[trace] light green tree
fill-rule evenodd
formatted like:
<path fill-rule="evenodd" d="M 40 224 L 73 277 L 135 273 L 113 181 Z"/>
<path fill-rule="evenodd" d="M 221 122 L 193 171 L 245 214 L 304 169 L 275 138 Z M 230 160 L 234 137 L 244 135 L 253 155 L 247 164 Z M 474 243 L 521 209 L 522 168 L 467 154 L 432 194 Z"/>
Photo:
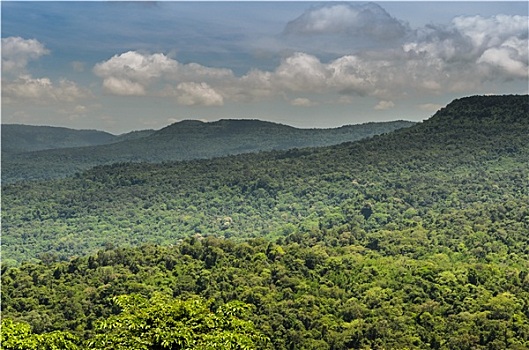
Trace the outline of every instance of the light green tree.
<path fill-rule="evenodd" d="M 96 326 L 97 335 L 88 343 L 90 349 L 226 349 L 247 349 L 266 348 L 267 338 L 256 330 L 253 323 L 244 319 L 248 311 L 247 305 L 237 301 L 227 303 L 213 310 L 211 303 L 201 298 L 194 298 L 186 300 L 174 299 L 169 296 L 157 293 L 149 299 L 136 295 L 125 295 L 114 298 L 115 304 L 122 310 L 119 314 L 99 322 Z"/>

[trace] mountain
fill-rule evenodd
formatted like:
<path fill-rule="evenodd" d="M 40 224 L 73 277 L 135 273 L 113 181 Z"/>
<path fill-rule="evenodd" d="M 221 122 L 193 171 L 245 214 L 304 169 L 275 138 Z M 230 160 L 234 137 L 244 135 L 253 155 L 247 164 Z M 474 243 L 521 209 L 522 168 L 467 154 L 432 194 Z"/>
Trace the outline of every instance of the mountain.
<path fill-rule="evenodd" d="M 402 121 L 353 125 L 332 129 L 299 129 L 279 124 L 255 120 L 225 120 L 209 123 L 187 120 L 169 126 L 157 131 L 143 131 L 117 137 L 107 144 L 89 147 L 65 148 L 3 155 L 2 163 L 3 167 L 2 182 L 7 183 L 22 180 L 45 179 L 68 176 L 98 165 L 122 162 L 158 162 L 204 158 L 209 158 L 241 153 L 287 149 L 301 147 L 313 147 L 330 145 L 364 138 L 410 126 L 415 123 Z"/>
<path fill-rule="evenodd" d="M 117 136 L 103 131 L 93 130 L 79 130 L 61 127 L 41 126 L 37 126 L 17 124 L 2 124 L 1 129 L 1 147 L 3 153 L 10 155 L 14 153 L 21 153 L 57 149 L 82 147 L 103 145 L 128 140 L 133 140 L 143 138 L 148 136 L 155 132 L 155 130 L 146 130 L 134 131 Z"/>
<path fill-rule="evenodd" d="M 148 348 L 177 347 L 202 335 L 203 315 L 237 316 L 243 327 L 263 341 L 252 349 L 529 349 L 529 243 L 529 96 L 474 96 L 455 100 L 423 123 L 363 140 L 325 147 L 254 153 L 212 159 L 152 164 L 118 164 L 99 166 L 71 178 L 37 182 L 23 182 L 2 186 L 2 335 L 68 342 L 70 348 L 90 348 L 104 338 L 108 347 L 118 346 L 129 338 L 142 340 Z M 233 324 L 230 319 L 217 318 L 206 328 Z M 243 334 L 237 332 L 228 339 L 239 339 Z"/>
<path fill-rule="evenodd" d="M 147 129 L 145 130 L 141 130 L 133 131 L 119 135 L 116 138 L 116 142 L 131 140 L 141 139 L 149 136 L 156 132 L 156 130 L 151 129 Z"/>
<path fill-rule="evenodd" d="M 27 152 L 51 149 L 90 146 L 105 144 L 115 142 L 116 136 L 105 132 L 93 130 L 77 130 L 59 127 L 22 125 L 18 124 L 2 124 L 1 131 L 1 142 L 2 152 L 17 153 Z"/>
<path fill-rule="evenodd" d="M 526 207 L 527 192 L 523 186 L 529 179 L 523 175 L 529 165 L 528 135 L 529 127 L 528 96 L 479 96 L 456 100 L 423 123 L 365 140 L 326 147 L 255 153 L 204 160 L 157 164 L 118 164 L 97 167 L 74 178 L 35 183 L 24 182 L 2 187 L 3 256 L 20 260 L 34 258 L 46 252 L 58 254 L 63 258 L 88 252 L 103 244 L 137 244 L 143 242 L 173 243 L 182 238 L 197 233 L 230 237 L 277 236 L 294 229 L 301 230 L 353 223 L 366 231 L 410 224 L 405 211 L 410 208 L 423 216 L 430 212 L 470 209 L 476 202 L 478 206 L 488 203 L 480 216 L 511 197 L 520 209 Z M 150 136 L 174 138 L 178 132 L 193 136 L 184 129 L 196 130 L 196 126 L 209 129 L 221 128 L 232 122 L 219 122 L 211 126 L 196 122 L 184 122 L 170 127 Z M 212 135 L 210 145 L 220 143 L 222 131 L 216 141 Z"/>

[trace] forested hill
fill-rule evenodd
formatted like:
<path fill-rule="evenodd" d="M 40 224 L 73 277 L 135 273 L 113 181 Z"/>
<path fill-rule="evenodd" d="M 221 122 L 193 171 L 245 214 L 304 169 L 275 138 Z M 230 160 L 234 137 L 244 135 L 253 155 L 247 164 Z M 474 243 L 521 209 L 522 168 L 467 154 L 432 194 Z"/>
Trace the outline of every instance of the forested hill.
<path fill-rule="evenodd" d="M 401 121 L 359 124 L 329 129 L 299 129 L 279 124 L 255 120 L 223 120 L 210 123 L 188 120 L 173 124 L 156 132 L 147 130 L 118 136 L 106 144 L 90 147 L 64 148 L 15 154 L 5 153 L 2 158 L 2 181 L 7 183 L 23 180 L 46 179 L 69 176 L 97 165 L 121 162 L 157 162 L 203 158 L 209 158 L 234 154 L 272 150 L 279 150 L 304 147 L 312 147 L 332 145 L 364 138 L 411 126 L 413 122 Z M 11 138 L 5 142 L 20 148 L 20 143 L 10 142 Z M 50 140 L 59 145 L 58 141 L 50 136 Z M 29 135 L 23 139 L 30 139 Z"/>
<path fill-rule="evenodd" d="M 30 349 L 35 342 L 73 349 L 105 349 L 140 341 L 145 349 L 180 348 L 321 349 L 529 349 L 529 95 L 519 96 L 478 96 L 456 100 L 421 124 L 366 140 L 322 148 L 271 152 L 162 164 L 121 164 L 97 167 L 73 178 L 43 182 L 25 182 L 2 187 L 2 336 L 5 349 Z"/>
<path fill-rule="evenodd" d="M 14 124 L 2 124 L 1 129 L 1 147 L 3 153 L 18 153 L 58 148 L 63 148 L 89 146 L 104 144 L 112 142 L 116 140 L 116 136 L 105 132 L 93 130 L 77 130 L 59 127 L 37 126 Z"/>
<path fill-rule="evenodd" d="M 450 103 L 447 107 L 443 108 L 439 111 L 431 118 L 424 123 L 426 125 L 432 124 L 437 125 L 443 125 L 448 128 L 456 128 L 460 127 L 485 129 L 495 124 L 504 128 L 511 129 L 515 129 L 526 126 L 529 121 L 529 97 L 526 95 L 518 95 L 516 96 L 474 96 L 457 99 Z"/>
<path fill-rule="evenodd" d="M 521 185 L 527 182 L 529 121 L 528 114 L 528 96 L 474 97 L 454 101 L 426 122 L 367 140 L 328 147 L 243 155 L 207 160 L 157 164 L 119 164 L 97 167 L 74 178 L 46 182 L 26 183 L 3 186 L 2 200 L 3 258 L 23 261 L 49 253 L 65 259 L 74 254 L 84 254 L 106 244 L 138 244 L 143 242 L 174 243 L 179 239 L 196 233 L 229 237 L 280 236 L 291 231 L 306 230 L 311 227 L 358 226 L 366 230 L 400 227 L 409 222 L 404 208 L 420 214 L 443 212 L 448 209 L 468 209 L 476 203 L 480 207 L 487 203 L 487 211 L 515 196 L 517 201 L 527 195 L 527 189 Z M 512 209 L 522 216 L 525 204 Z M 461 123 L 451 123 L 456 118 Z"/>

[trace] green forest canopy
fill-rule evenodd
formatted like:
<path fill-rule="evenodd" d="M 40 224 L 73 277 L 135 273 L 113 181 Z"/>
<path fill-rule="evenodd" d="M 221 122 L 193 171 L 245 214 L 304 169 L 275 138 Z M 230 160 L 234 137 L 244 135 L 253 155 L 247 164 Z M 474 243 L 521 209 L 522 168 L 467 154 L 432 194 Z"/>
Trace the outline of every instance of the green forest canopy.
<path fill-rule="evenodd" d="M 306 349 L 388 348 L 405 349 L 524 349 L 529 347 L 529 142 L 529 96 L 475 96 L 456 100 L 421 124 L 364 141 L 323 148 L 275 152 L 157 165 L 120 164 L 96 168 L 69 179 L 4 186 L 2 192 L 3 265 L 2 270 L 2 312 L 11 332 L 18 332 L 17 339 L 53 338 L 81 348 L 96 344 L 104 336 L 120 339 L 113 331 L 101 332 L 100 325 L 136 317 L 142 322 L 141 309 L 115 307 L 115 300 L 174 300 L 175 304 L 199 300 L 214 314 L 233 302 L 248 311 L 236 317 L 244 326 L 234 336 L 246 337 L 249 348 Z M 233 328 L 222 326 L 217 333 L 234 332 Z"/>

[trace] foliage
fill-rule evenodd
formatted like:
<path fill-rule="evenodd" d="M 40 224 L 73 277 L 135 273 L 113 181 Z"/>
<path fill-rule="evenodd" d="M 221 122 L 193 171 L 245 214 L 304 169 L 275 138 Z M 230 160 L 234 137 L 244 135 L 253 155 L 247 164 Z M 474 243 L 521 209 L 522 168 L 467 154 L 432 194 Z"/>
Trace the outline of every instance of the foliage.
<path fill-rule="evenodd" d="M 388 232 L 401 232 L 412 227 L 423 227 L 429 234 L 429 247 L 444 246 L 454 251 L 464 244 L 476 257 L 483 258 L 488 254 L 509 251 L 526 254 L 523 242 L 527 227 L 528 180 L 529 161 L 527 96 L 506 96 L 488 108 L 484 101 L 494 97 L 477 98 L 455 102 L 424 123 L 365 141 L 324 148 L 253 154 L 207 160 L 159 164 L 119 164 L 95 168 L 74 178 L 37 183 L 25 182 L 2 187 L 3 262 L 18 262 L 38 258 L 52 261 L 93 252 L 107 245 L 137 245 L 142 243 L 177 244 L 180 239 L 196 234 L 230 238 L 266 237 L 275 238 L 294 232 L 365 232 L 360 238 L 373 249 L 385 249 L 382 237 Z M 485 115 L 464 127 L 456 123 L 456 116 L 463 115 L 466 124 L 476 114 Z M 408 238 L 407 249 L 417 249 L 412 240 Z M 469 112 L 483 105 L 484 113 Z M 512 118 L 503 123 L 504 114 Z"/>
<path fill-rule="evenodd" d="M 76 130 L 59 127 L 37 126 L 14 124 L 2 124 L 1 132 L 2 154 L 6 153 L 9 158 L 12 153 L 18 153 L 35 151 L 58 148 L 63 148 L 89 146 L 97 145 L 115 142 L 117 137 L 111 134 L 104 132 L 92 130 Z"/>
<path fill-rule="evenodd" d="M 120 314 L 111 317 L 96 324 L 96 336 L 89 342 L 90 348 L 97 349 L 232 349 L 255 349 L 258 343 L 266 344 L 266 339 L 257 332 L 251 322 L 240 319 L 247 311 L 247 306 L 239 302 L 231 302 L 221 306 L 215 312 L 211 311 L 208 303 L 198 297 L 185 301 L 174 299 L 156 292 L 153 297 L 148 300 L 138 295 L 126 295 L 114 298 L 114 302 L 122 310 Z"/>
<path fill-rule="evenodd" d="M 477 96 L 454 101 L 422 124 L 363 141 L 323 148 L 271 152 L 206 160 L 158 164 L 119 164 L 95 168 L 74 178 L 35 183 L 23 182 L 2 187 L 2 317 L 28 323 L 38 336 L 62 331 L 98 347 L 107 342 L 138 338 L 139 327 L 148 346 L 174 341 L 187 332 L 172 315 L 193 306 L 201 327 L 192 335 L 197 347 L 207 341 L 202 325 L 215 325 L 216 317 L 225 317 L 225 327 L 206 334 L 222 337 L 235 332 L 259 348 L 284 349 L 529 349 L 529 255 L 527 235 L 529 231 L 529 96 Z M 225 311 L 227 305 L 236 305 L 248 304 L 247 312 L 233 317 Z M 32 337 L 28 327 L 19 326 L 21 338 Z"/>
<path fill-rule="evenodd" d="M 241 336 L 236 343 L 241 345 L 249 337 L 261 349 L 268 343 L 261 343 L 262 334 L 270 339 L 270 347 L 277 349 L 407 348 L 412 349 L 521 349 L 529 347 L 529 261 L 511 254 L 503 256 L 497 261 L 480 262 L 467 252 L 457 252 L 446 249 L 444 253 L 426 250 L 390 255 L 355 244 L 355 233 L 333 233 L 324 235 L 292 234 L 278 244 L 262 239 L 254 239 L 239 243 L 224 239 L 208 238 L 203 239 L 189 238 L 177 246 L 167 247 L 148 245 L 138 248 L 118 248 L 101 251 L 94 255 L 51 264 L 25 264 L 18 268 L 9 268 L 4 272 L 2 309 L 5 315 L 31 323 L 37 332 L 68 330 L 102 348 L 117 347 L 120 342 L 126 348 L 132 346 L 127 340 L 149 347 L 157 341 L 176 342 L 179 334 L 187 334 L 195 340 L 195 348 L 214 336 L 214 345 L 236 330 Z M 234 304 L 236 313 L 241 302 L 252 306 L 235 319 L 227 312 Z M 227 318 L 221 329 L 211 328 L 219 314 Z M 385 246 L 397 251 L 402 244 L 394 239 Z M 197 327 L 182 329 L 180 321 L 189 328 L 192 316 L 196 321 Z M 426 236 L 421 230 L 414 230 L 417 237 Z M 187 312 L 191 306 L 196 313 Z"/>
<path fill-rule="evenodd" d="M 149 299 L 134 294 L 115 297 L 113 301 L 120 312 L 105 319 L 98 320 L 95 325 L 95 334 L 84 341 L 67 331 L 56 331 L 34 334 L 29 324 L 22 322 L 15 322 L 8 318 L 2 318 L 1 341 L 2 349 L 11 350 L 31 350 L 35 349 L 52 350 L 103 349 L 229 349 L 253 349 L 266 347 L 268 339 L 256 330 L 252 322 L 245 320 L 249 305 L 235 301 L 220 306 L 214 312 L 210 308 L 210 304 L 200 298 L 185 300 L 174 299 L 160 293 L 156 293 Z"/>
<path fill-rule="evenodd" d="M 157 162 L 206 158 L 259 151 L 288 149 L 296 147 L 310 147 L 332 145 L 348 141 L 353 141 L 410 126 L 415 123 L 403 121 L 352 125 L 331 129 L 298 129 L 278 124 L 253 120 L 221 120 L 213 123 L 205 123 L 197 121 L 181 121 L 155 132 L 148 130 L 117 136 L 104 134 L 108 139 L 104 139 L 94 131 L 81 131 L 49 127 L 7 126 L 2 129 L 2 182 L 8 183 L 24 180 L 46 179 L 69 176 L 97 165 L 121 162 Z M 68 145 L 78 148 L 62 148 Z M 89 147 L 90 143 L 101 145 Z M 37 151 L 46 148 L 54 149 Z M 79 138 L 71 140 L 75 135 Z"/>
<path fill-rule="evenodd" d="M 32 350 L 36 349 L 51 350 L 75 350 L 79 349 L 78 345 L 79 339 L 70 333 L 62 331 L 54 331 L 49 333 L 39 334 L 32 334 L 30 325 L 26 323 L 15 322 L 10 319 L 2 318 L 1 334 L 0 342 L 2 349 L 9 350 Z"/>

